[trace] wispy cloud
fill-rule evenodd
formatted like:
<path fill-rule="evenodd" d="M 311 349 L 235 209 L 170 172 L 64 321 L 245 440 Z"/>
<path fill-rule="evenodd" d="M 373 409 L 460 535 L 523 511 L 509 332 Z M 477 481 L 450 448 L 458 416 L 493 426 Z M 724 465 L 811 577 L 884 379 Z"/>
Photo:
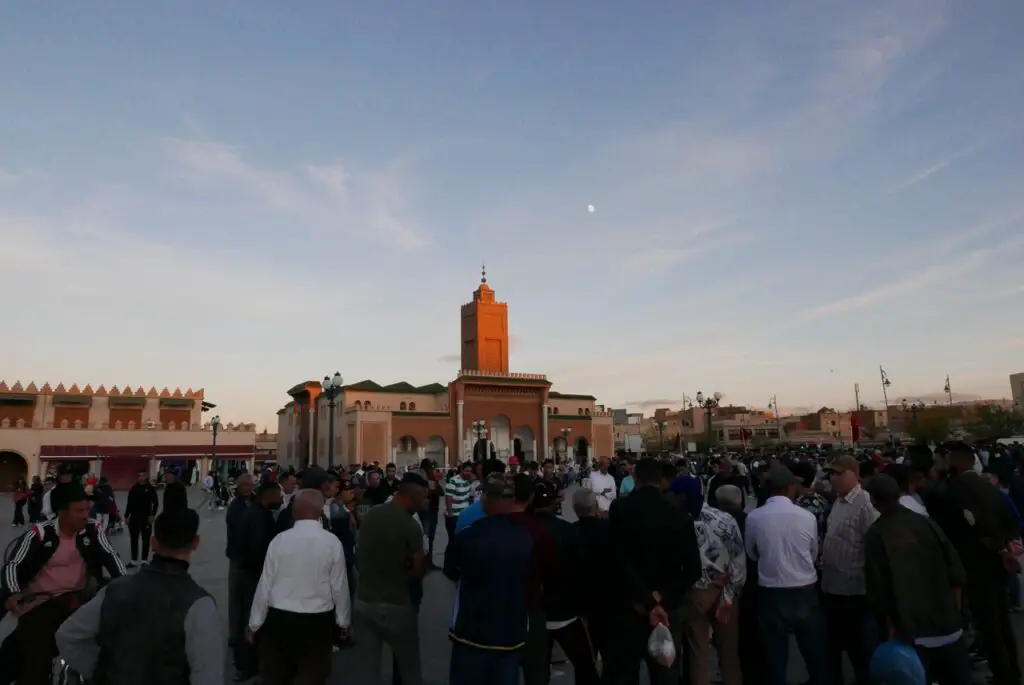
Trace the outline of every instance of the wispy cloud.
<path fill-rule="evenodd" d="M 10 186 L 27 182 L 36 181 L 46 178 L 45 172 L 34 169 L 28 169 L 15 171 L 7 170 L 0 168 L 0 186 Z"/>
<path fill-rule="evenodd" d="M 920 171 L 897 183 L 889 189 L 889 193 L 895 193 L 907 190 L 925 181 L 935 174 L 942 171 L 956 162 L 978 152 L 984 145 L 980 143 L 975 143 L 948 156 Z"/>
<path fill-rule="evenodd" d="M 165 142 L 165 148 L 183 176 L 193 181 L 229 184 L 275 210 L 299 218 L 307 227 L 328 232 L 344 232 L 351 237 L 371 240 L 406 249 L 422 248 L 428 241 L 426 229 L 413 214 L 409 201 L 414 194 L 411 182 L 401 165 L 396 164 L 375 171 L 354 171 L 341 164 L 318 165 L 309 163 L 297 169 L 279 170 L 261 168 L 246 161 L 238 148 L 221 142 L 201 139 L 170 139 Z"/>

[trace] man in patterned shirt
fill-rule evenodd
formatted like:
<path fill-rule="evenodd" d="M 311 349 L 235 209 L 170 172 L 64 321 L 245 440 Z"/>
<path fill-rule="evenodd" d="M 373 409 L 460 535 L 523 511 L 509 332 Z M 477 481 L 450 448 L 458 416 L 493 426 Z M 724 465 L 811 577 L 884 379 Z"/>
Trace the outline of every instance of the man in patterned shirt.
<path fill-rule="evenodd" d="M 717 652 L 724 685 L 742 685 L 743 680 L 738 651 L 739 624 L 734 606 L 746 581 L 747 558 L 741 533 L 735 519 L 729 513 L 704 505 L 699 479 L 674 479 L 671 487 L 680 500 L 681 506 L 693 517 L 702 565 L 701 577 L 689 592 L 683 606 L 685 623 L 684 632 L 691 654 L 690 663 L 690 685 L 708 685 L 710 681 L 710 654 L 709 631 Z"/>
<path fill-rule="evenodd" d="M 790 471 L 801 480 L 800 491 L 795 501 L 796 505 L 814 515 L 817 523 L 819 543 L 823 543 L 827 527 L 828 518 L 831 508 L 831 504 L 828 499 L 814 488 L 818 470 L 809 462 L 801 461 L 793 464 Z"/>
<path fill-rule="evenodd" d="M 456 523 L 460 514 L 472 504 L 473 487 L 474 483 L 473 474 L 473 463 L 468 461 L 462 464 L 461 471 L 448 481 L 445 488 L 445 525 L 449 541 L 455 534 Z"/>

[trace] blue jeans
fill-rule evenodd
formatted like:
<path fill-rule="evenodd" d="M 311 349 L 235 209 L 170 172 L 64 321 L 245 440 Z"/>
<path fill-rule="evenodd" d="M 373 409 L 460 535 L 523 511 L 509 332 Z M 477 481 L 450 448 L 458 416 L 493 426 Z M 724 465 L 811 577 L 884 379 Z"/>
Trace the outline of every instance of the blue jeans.
<path fill-rule="evenodd" d="M 816 587 L 810 586 L 799 588 L 758 588 L 757 608 L 759 628 L 768 668 L 768 685 L 787 685 L 788 658 L 790 649 L 790 635 L 794 636 L 808 672 L 810 685 L 829 685 L 828 643 L 825 624 Z"/>
<path fill-rule="evenodd" d="M 449 685 L 519 685 L 520 652 L 496 652 L 473 649 L 453 643 L 450 662 Z"/>

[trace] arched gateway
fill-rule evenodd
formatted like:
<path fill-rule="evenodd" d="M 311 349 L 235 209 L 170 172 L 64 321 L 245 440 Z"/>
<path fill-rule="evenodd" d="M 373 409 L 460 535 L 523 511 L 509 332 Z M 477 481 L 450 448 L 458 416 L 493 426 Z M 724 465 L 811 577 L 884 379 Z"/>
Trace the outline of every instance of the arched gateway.
<path fill-rule="evenodd" d="M 12 451 L 0 450 L 0 492 L 7 492 L 11 491 L 18 480 L 28 480 L 28 468 L 27 461 L 20 453 Z"/>

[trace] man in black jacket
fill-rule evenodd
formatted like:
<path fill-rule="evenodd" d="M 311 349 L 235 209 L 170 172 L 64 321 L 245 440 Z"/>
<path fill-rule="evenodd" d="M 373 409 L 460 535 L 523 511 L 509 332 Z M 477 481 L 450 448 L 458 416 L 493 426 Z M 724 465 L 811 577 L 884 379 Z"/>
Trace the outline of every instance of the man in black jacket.
<path fill-rule="evenodd" d="M 180 482 L 177 471 L 171 469 L 167 469 L 164 474 L 164 486 L 163 509 L 165 512 L 173 508 L 184 509 L 188 508 L 188 497 L 187 490 L 184 484 Z"/>
<path fill-rule="evenodd" d="M 113 579 L 124 575 L 126 570 L 101 528 L 94 520 L 89 519 L 90 503 L 82 486 L 76 482 L 58 485 L 50 497 L 58 516 L 54 519 L 34 526 L 22 536 L 21 542 L 4 568 L 0 582 L 0 597 L 4 602 L 4 611 L 18 614 L 18 626 L 13 636 L 19 645 L 21 658 L 19 682 L 28 685 L 48 683 L 51 664 L 57 653 L 54 637 L 61 623 L 103 584 L 103 571 Z M 60 568 L 50 568 L 50 561 L 57 558 Z M 45 568 L 52 573 L 41 574 Z"/>
<path fill-rule="evenodd" d="M 610 685 L 627 685 L 637 680 L 641 660 L 646 660 L 652 685 L 675 685 L 678 679 L 678 668 L 666 668 L 647 656 L 647 639 L 653 627 L 661 623 L 671 629 L 680 654 L 680 632 L 683 622 L 680 612 L 684 597 L 701 574 L 701 558 L 693 522 L 682 508 L 674 506 L 660 493 L 661 465 L 656 459 L 646 458 L 638 462 L 635 473 L 636 489 L 629 497 L 614 501 L 609 514 L 609 530 L 615 558 L 609 561 L 619 564 L 623 583 L 616 612 L 616 623 L 620 628 L 620 635 L 604 668 L 604 682 Z"/>
<path fill-rule="evenodd" d="M 199 515 L 191 509 L 171 509 L 156 519 L 154 560 L 137 574 L 111 583 L 65 622 L 57 632 L 56 642 L 65 661 L 82 676 L 97 683 L 189 683 L 193 685 L 224 685 L 224 662 L 216 606 L 211 596 L 191 578 L 188 572 L 190 555 L 198 545 Z"/>
<path fill-rule="evenodd" d="M 575 491 L 572 500 L 572 506 L 577 518 L 575 525 L 581 541 L 583 553 L 583 571 L 577 579 L 584 602 L 583 610 L 587 619 L 587 626 L 594 649 L 606 663 L 610 657 L 610 646 L 615 634 L 612 622 L 610 590 L 620 587 L 618 566 L 610 561 L 614 558 L 608 520 L 600 515 L 596 495 L 590 489 L 580 488 Z"/>
<path fill-rule="evenodd" d="M 533 513 L 547 528 L 554 543 L 554 572 L 544 588 L 543 596 L 544 610 L 549 638 L 549 652 L 547 661 L 550 666 L 550 645 L 556 640 L 573 666 L 576 685 L 598 685 L 600 680 L 588 631 L 583 619 L 585 601 L 599 601 L 601 597 L 586 597 L 580 583 L 581 577 L 593 570 L 584 566 L 584 550 L 578 527 L 557 516 L 561 503 L 559 488 L 549 480 L 539 479 L 534 483 Z"/>
<path fill-rule="evenodd" d="M 127 566 L 132 569 L 140 560 L 145 563 L 148 559 L 152 524 L 155 518 L 159 505 L 159 499 L 156 489 L 150 482 L 147 471 L 140 471 L 137 476 L 137 481 L 129 491 L 125 511 L 125 517 L 130 536 L 131 559 Z M 141 558 L 138 552 L 141 541 Z"/>
<path fill-rule="evenodd" d="M 246 642 L 244 632 L 247 627 L 252 604 L 262 571 L 268 548 L 276 532 L 274 513 L 281 505 L 282 497 L 279 485 L 273 481 L 265 481 L 257 488 L 253 501 L 242 516 L 239 528 L 236 587 L 238 594 L 238 620 L 241 625 L 231 626 L 235 665 L 238 670 L 238 680 L 248 680 L 258 674 L 258 654 L 253 646 Z"/>

